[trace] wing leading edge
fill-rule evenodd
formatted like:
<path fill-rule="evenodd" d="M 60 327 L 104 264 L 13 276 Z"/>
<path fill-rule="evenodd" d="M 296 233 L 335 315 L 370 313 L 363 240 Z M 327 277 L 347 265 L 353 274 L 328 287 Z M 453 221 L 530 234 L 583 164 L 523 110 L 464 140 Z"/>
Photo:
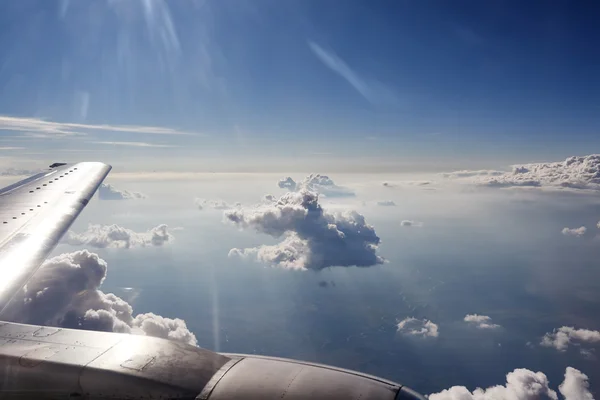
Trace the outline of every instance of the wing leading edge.
<path fill-rule="evenodd" d="M 97 162 L 85 162 L 77 164 L 63 165 L 43 173 L 38 174 L 0 190 L 0 319 L 7 305 L 13 297 L 27 282 L 40 266 L 89 201 L 112 168 L 109 165 Z"/>

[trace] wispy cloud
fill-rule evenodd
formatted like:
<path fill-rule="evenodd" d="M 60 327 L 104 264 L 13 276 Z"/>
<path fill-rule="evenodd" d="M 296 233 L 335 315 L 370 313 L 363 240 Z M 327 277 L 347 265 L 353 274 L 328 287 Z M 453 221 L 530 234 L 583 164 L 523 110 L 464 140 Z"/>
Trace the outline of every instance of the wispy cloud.
<path fill-rule="evenodd" d="M 397 103 L 396 97 L 392 91 L 380 82 L 365 79 L 360 76 L 343 60 L 332 51 L 328 51 L 316 43 L 309 41 L 308 46 L 321 62 L 326 66 L 346 80 L 352 86 L 367 100 L 373 104 L 392 104 Z"/>
<path fill-rule="evenodd" d="M 114 141 L 95 141 L 97 142 L 92 142 L 93 144 L 108 145 L 124 146 L 135 147 L 158 148 L 170 148 L 181 147 L 179 146 L 163 144 L 156 144 L 144 142 L 136 142 Z"/>
<path fill-rule="evenodd" d="M 198 134 L 165 127 L 128 125 L 88 124 L 57 122 L 34 118 L 24 118 L 0 115 L 0 130 L 24 132 L 31 136 L 42 137 L 54 137 L 77 136 L 87 135 L 92 132 L 99 131 L 121 132 L 126 133 L 161 135 L 198 135 Z"/>

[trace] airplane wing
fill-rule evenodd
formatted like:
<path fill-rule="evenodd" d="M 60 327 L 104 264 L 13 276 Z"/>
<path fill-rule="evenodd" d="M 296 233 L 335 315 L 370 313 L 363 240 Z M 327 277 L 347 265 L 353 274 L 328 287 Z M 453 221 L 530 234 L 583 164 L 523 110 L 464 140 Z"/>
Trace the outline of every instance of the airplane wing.
<path fill-rule="evenodd" d="M 0 190 L 0 318 L 10 300 L 26 283 L 36 271 L 86 205 L 111 169 L 110 165 L 94 162 L 85 162 L 72 165 L 57 163 L 53 164 L 58 166 L 16 183 Z"/>
<path fill-rule="evenodd" d="M 208 400 L 243 399 L 344 399 L 425 400 L 422 396 L 402 385 L 376 377 L 324 365 L 291 360 L 240 354 L 221 354 L 174 341 L 143 336 L 104 332 L 96 332 L 4 322 L 0 322 L 0 399 L 14 398 L 63 399 L 191 399 Z M 105 164 L 87 162 L 71 165 L 53 164 L 51 170 L 36 175 L 0 190 L 0 310 L 4 310 L 11 299 L 32 276 L 91 198 L 112 167 Z"/>

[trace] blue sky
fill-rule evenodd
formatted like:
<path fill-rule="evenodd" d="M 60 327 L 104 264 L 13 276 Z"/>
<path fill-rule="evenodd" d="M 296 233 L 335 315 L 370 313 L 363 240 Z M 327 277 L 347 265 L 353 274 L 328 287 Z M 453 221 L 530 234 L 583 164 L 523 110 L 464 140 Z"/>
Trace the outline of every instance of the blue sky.
<path fill-rule="evenodd" d="M 593 152 L 600 123 L 600 83 L 596 73 L 600 58 L 593 39 L 600 34 L 594 20 L 598 5 L 563 2 L 396 1 L 292 0 L 166 2 L 162 0 L 80 2 L 65 0 L 27 0 L 1 4 L 0 46 L 0 114 L 74 123 L 168 127 L 199 135 L 155 135 L 117 131 L 86 131 L 87 136 L 58 141 L 5 139 L 6 146 L 23 147 L 25 152 L 34 149 L 96 149 L 107 161 L 125 165 L 125 159 L 140 169 L 150 169 L 149 157 L 159 154 L 184 169 L 194 169 L 196 159 L 210 160 L 201 169 L 221 169 L 225 159 L 239 162 L 236 168 L 262 160 L 258 169 L 281 168 L 290 155 L 306 165 L 326 157 L 347 166 L 356 161 L 389 165 L 401 158 L 419 168 L 428 164 L 456 166 L 463 160 L 503 163 L 560 159 L 569 155 Z M 157 148 L 113 144 L 117 141 L 176 146 Z M 14 136 L 15 132 L 3 131 L 1 135 Z"/>
<path fill-rule="evenodd" d="M 120 230 L 143 244 L 136 248 L 63 242 L 55 254 L 89 248 L 111 264 L 104 288 L 126 297 L 138 313 L 153 312 L 171 318 L 184 318 L 202 346 L 225 351 L 255 352 L 329 363 L 389 377 L 428 393 L 458 384 L 487 386 L 503 383 L 505 374 L 518 367 L 546 371 L 556 389 L 568 365 L 588 373 L 594 389 L 600 381 L 597 359 L 600 331 L 598 290 L 600 157 L 584 157 L 560 163 L 524 166 L 515 173 L 495 171 L 514 163 L 565 160 L 568 156 L 600 153 L 600 96 L 597 7 L 593 2 L 533 1 L 172 0 L 18 0 L 0 3 L 0 168 L 34 169 L 56 161 L 99 160 L 114 165 L 108 181 L 129 194 L 139 190 L 148 198 L 93 202 L 72 229 L 85 238 L 87 224 Z M 367 268 L 330 266 L 323 270 L 295 271 L 270 267 L 283 247 L 331 260 L 328 244 L 318 225 L 298 223 L 278 237 L 269 230 L 270 215 L 281 215 L 276 199 L 299 199 L 277 185 L 288 175 L 304 186 L 303 172 L 326 173 L 356 196 L 319 198 L 327 217 L 357 241 L 356 249 L 367 250 L 360 216 L 375 227 L 382 243 L 376 252 L 389 262 Z M 568 351 L 540 345 L 544 335 L 566 326 L 597 331 L 594 341 L 573 337 Z M 408 316 L 440 324 L 440 338 L 407 338 L 395 325 Z M 488 316 L 503 328 L 496 332 L 476 331 L 462 319 L 472 312 Z M 264 215 L 243 229 L 228 222 L 220 203 L 241 215 Z M 167 224 L 174 238 L 159 248 L 144 245 L 160 225 Z M 236 171 L 244 174 L 178 174 L 185 171 Z M 456 169 L 469 169 L 455 174 L 437 174 Z M 301 212 L 306 204 L 291 204 Z"/>

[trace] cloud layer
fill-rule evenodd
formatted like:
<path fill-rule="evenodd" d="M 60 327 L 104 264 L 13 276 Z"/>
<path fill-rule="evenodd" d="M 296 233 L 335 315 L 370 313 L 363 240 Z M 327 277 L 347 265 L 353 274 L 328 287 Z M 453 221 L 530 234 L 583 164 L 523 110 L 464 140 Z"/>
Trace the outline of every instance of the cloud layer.
<path fill-rule="evenodd" d="M 107 274 L 107 263 L 96 254 L 85 250 L 62 254 L 46 261 L 9 306 L 8 312 L 9 319 L 16 322 L 103 331 L 138 334 L 171 339 L 197 346 L 196 337 L 188 329 L 184 320 L 165 318 L 151 313 L 134 315 L 131 305 L 112 293 L 106 294 L 99 289 Z"/>
<path fill-rule="evenodd" d="M 96 141 L 92 144 L 108 145 L 115 146 L 137 147 L 146 148 L 174 148 L 179 146 L 164 144 L 159 144 L 143 142 L 135 141 L 136 142 L 130 141 Z"/>
<path fill-rule="evenodd" d="M 118 189 L 110 184 L 102 183 L 98 190 L 98 195 L 101 200 L 119 200 L 138 199 L 142 199 L 147 197 L 143 194 L 138 192 L 130 192 L 126 190 L 122 190 Z"/>
<path fill-rule="evenodd" d="M 201 210 L 206 208 L 220 210 L 224 210 L 241 207 L 241 203 L 230 204 L 222 200 L 211 200 L 196 198 L 194 201 L 195 205 Z"/>
<path fill-rule="evenodd" d="M 8 168 L 8 169 L 1 171 L 0 172 L 0 176 L 32 176 L 39 173 L 43 171 L 44 170 L 32 170 L 26 169 Z"/>
<path fill-rule="evenodd" d="M 7 116 L 0 116 L 0 130 L 23 132 L 28 135 L 36 137 L 59 137 L 83 135 L 93 132 L 100 132 L 104 131 L 159 135 L 189 135 L 190 133 L 169 128 L 147 126 L 125 125 L 109 125 L 103 124 L 99 125 L 75 123 L 65 123 L 49 121 L 35 118 L 23 118 Z"/>
<path fill-rule="evenodd" d="M 408 317 L 401 321 L 397 325 L 397 331 L 402 334 L 409 336 L 424 337 L 438 337 L 439 335 L 438 325 L 429 320 L 425 319 L 420 320 L 413 317 Z"/>
<path fill-rule="evenodd" d="M 336 185 L 332 179 L 325 175 L 317 174 L 310 174 L 301 181 L 299 182 L 294 181 L 291 177 L 282 178 L 278 183 L 278 187 L 292 191 L 309 191 L 317 193 L 327 197 L 351 197 L 355 196 L 355 192 L 348 188 Z"/>
<path fill-rule="evenodd" d="M 393 201 L 389 200 L 386 200 L 382 201 L 378 201 L 377 204 L 379 206 L 396 206 L 396 203 Z"/>
<path fill-rule="evenodd" d="M 547 333 L 544 335 L 540 344 L 546 347 L 552 347 L 560 351 L 564 351 L 572 344 L 578 345 L 583 344 L 587 344 L 600 343 L 600 331 L 584 329 L 576 329 L 573 327 L 564 326 L 555 330 L 551 333 Z"/>
<path fill-rule="evenodd" d="M 550 388 L 547 376 L 541 372 L 535 372 L 525 369 L 516 369 L 506 375 L 506 384 L 490 387 L 486 389 L 478 388 L 472 392 L 463 386 L 456 386 L 428 396 L 430 400 L 537 400 L 544 399 L 559 400 L 556 392 Z M 588 377 L 575 368 L 567 367 L 565 374 L 565 379 L 558 388 L 565 400 L 594 400 L 589 390 Z"/>
<path fill-rule="evenodd" d="M 460 171 L 443 174 L 446 178 L 472 178 L 473 183 L 494 187 L 545 187 L 600 190 L 600 155 L 595 155 L 569 157 L 565 161 L 546 163 L 536 163 L 517 165 L 513 165 L 511 172 L 493 171 Z"/>
<path fill-rule="evenodd" d="M 491 317 L 483 315 L 472 314 L 468 314 L 464 317 L 464 321 L 471 325 L 472 325 L 479 329 L 497 329 L 501 327 L 501 326 L 497 324 L 492 324 Z"/>
<path fill-rule="evenodd" d="M 299 192 L 288 192 L 276 201 L 266 202 L 251 208 L 243 208 L 225 211 L 225 219 L 243 229 L 252 229 L 276 238 L 283 237 L 283 241 L 273 246 L 265 245 L 253 248 L 239 249 L 234 248 L 229 252 L 230 256 L 252 257 L 262 262 L 286 268 L 319 270 L 330 266 L 355 266 L 368 267 L 385 262 L 376 252 L 380 239 L 376 234 L 374 228 L 366 223 L 364 216 L 355 211 L 328 213 L 319 204 L 317 194 L 304 190 Z"/>
<path fill-rule="evenodd" d="M 173 240 L 173 236 L 169 231 L 167 225 L 163 224 L 157 226 L 146 232 L 136 232 L 130 229 L 124 228 L 118 225 L 98 225 L 90 224 L 87 230 L 79 234 L 70 230 L 65 237 L 64 241 L 71 245 L 87 245 L 98 248 L 127 248 L 138 247 L 161 246 Z"/>

